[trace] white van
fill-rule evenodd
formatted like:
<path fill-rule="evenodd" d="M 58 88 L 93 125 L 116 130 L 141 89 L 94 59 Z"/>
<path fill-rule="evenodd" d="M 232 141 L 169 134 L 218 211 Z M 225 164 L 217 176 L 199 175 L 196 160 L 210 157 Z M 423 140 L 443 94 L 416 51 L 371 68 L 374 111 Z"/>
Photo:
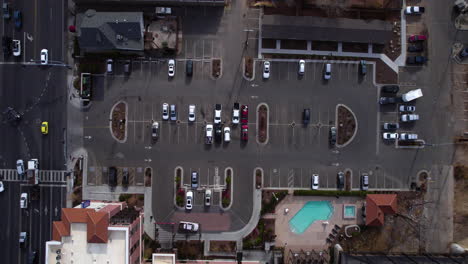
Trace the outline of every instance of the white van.
<path fill-rule="evenodd" d="M 113 61 L 112 59 L 108 59 L 107 62 L 107 74 L 113 74 Z"/>
<path fill-rule="evenodd" d="M 331 64 L 329 63 L 327 63 L 324 68 L 324 79 L 327 80 L 331 79 Z"/>
<path fill-rule="evenodd" d="M 303 75 L 305 72 L 305 60 L 300 60 L 299 63 L 298 73 L 299 75 Z"/>

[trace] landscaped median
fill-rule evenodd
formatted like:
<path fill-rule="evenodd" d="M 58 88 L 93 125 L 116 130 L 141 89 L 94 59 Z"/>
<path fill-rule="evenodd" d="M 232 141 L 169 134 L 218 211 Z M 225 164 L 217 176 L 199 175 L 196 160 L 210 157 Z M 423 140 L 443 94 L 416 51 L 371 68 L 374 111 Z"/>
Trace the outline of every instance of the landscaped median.
<path fill-rule="evenodd" d="M 121 143 L 125 143 L 127 136 L 127 128 L 126 124 L 127 114 L 127 103 L 123 101 L 118 101 L 112 108 L 110 116 L 110 128 L 112 137 L 116 140 Z"/>
<path fill-rule="evenodd" d="M 376 192 L 370 191 L 349 191 L 329 190 L 295 190 L 294 193 L 295 196 L 353 196 L 364 197 L 368 194 L 373 194 Z"/>
<path fill-rule="evenodd" d="M 257 106 L 257 140 L 259 144 L 266 144 L 268 143 L 269 135 L 269 130 L 268 132 L 269 124 L 269 109 L 267 104 L 263 103 L 262 103 Z"/>
<path fill-rule="evenodd" d="M 232 203 L 232 196 L 231 198 L 232 193 L 232 189 L 233 171 L 231 167 L 225 169 L 224 180 L 225 184 L 225 188 L 222 190 L 222 194 L 221 207 L 226 210 L 229 209 Z"/>
<path fill-rule="evenodd" d="M 344 147 L 350 143 L 354 138 L 356 134 L 358 127 L 358 123 L 355 115 L 350 108 L 342 104 L 338 104 L 336 107 L 337 133 L 337 140 L 336 147 Z"/>

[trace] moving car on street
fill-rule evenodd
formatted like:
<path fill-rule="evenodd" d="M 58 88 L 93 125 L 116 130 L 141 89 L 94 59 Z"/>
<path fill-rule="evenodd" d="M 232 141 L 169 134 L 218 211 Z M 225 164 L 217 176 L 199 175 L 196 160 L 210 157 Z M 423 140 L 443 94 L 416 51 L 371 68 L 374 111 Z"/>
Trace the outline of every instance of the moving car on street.
<path fill-rule="evenodd" d="M 17 171 L 18 175 L 20 175 L 20 176 L 24 174 L 25 173 L 25 169 L 23 160 L 22 159 L 18 159 L 16 163 Z"/>
<path fill-rule="evenodd" d="M 48 133 L 48 123 L 47 121 L 43 121 L 41 125 L 41 132 L 43 135 L 47 135 Z"/>
<path fill-rule="evenodd" d="M 3 2 L 2 8 L 3 12 L 3 17 L 5 20 L 9 20 L 11 17 L 10 11 L 10 7 L 8 2 Z"/>
<path fill-rule="evenodd" d="M 15 27 L 17 30 L 21 29 L 22 25 L 22 15 L 21 11 L 17 10 L 15 10 L 13 14 L 14 21 Z"/>

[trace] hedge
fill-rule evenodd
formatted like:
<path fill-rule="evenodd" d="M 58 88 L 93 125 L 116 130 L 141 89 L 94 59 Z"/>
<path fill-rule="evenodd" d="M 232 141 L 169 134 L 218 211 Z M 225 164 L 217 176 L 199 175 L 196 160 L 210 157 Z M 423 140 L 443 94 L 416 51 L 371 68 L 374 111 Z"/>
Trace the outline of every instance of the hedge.
<path fill-rule="evenodd" d="M 364 197 L 368 194 L 372 194 L 375 192 L 369 191 L 349 191 L 329 190 L 295 190 L 294 193 L 295 196 L 353 196 Z"/>

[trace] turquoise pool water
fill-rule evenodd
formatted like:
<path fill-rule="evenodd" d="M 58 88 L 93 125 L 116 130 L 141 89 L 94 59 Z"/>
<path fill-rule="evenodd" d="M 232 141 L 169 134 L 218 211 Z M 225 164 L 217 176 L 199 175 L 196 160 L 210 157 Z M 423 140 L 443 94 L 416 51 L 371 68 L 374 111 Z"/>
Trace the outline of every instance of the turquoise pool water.
<path fill-rule="evenodd" d="M 310 225 L 316 221 L 321 220 L 328 220 L 331 216 L 333 212 L 333 208 L 330 202 L 326 201 L 309 201 L 299 210 L 289 222 L 290 228 L 291 231 L 297 234 L 302 234 Z"/>
<path fill-rule="evenodd" d="M 344 213 L 344 217 L 347 218 L 355 218 L 355 206 L 345 206 Z"/>

